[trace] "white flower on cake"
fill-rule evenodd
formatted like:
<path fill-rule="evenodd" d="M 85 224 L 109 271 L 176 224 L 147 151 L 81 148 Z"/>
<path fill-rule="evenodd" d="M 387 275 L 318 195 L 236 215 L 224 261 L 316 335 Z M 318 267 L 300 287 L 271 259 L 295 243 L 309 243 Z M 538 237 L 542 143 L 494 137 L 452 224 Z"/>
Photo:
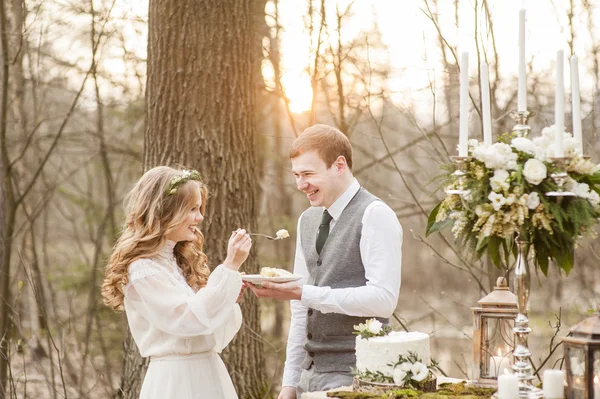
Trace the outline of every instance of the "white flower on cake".
<path fill-rule="evenodd" d="M 289 238 L 290 236 L 287 230 L 285 229 L 281 229 L 276 232 L 276 237 L 279 239 Z"/>
<path fill-rule="evenodd" d="M 365 321 L 365 323 L 360 323 L 359 325 L 355 325 L 353 334 L 358 335 L 363 339 L 367 339 L 371 337 L 376 337 L 385 335 L 392 330 L 389 326 L 384 326 L 378 319 L 373 318 Z"/>
<path fill-rule="evenodd" d="M 547 169 L 544 163 L 534 158 L 533 158 L 526 161 L 524 165 L 523 171 L 523 175 L 527 181 L 532 184 L 537 185 L 541 183 L 547 176 Z"/>
<path fill-rule="evenodd" d="M 412 364 L 411 369 L 412 375 L 413 373 L 412 379 L 416 381 L 422 381 L 429 375 L 429 371 L 428 367 L 424 364 L 420 362 L 415 362 L 417 363 Z"/>
<path fill-rule="evenodd" d="M 393 376 L 393 380 L 395 385 L 402 385 L 404 384 L 404 380 L 407 376 L 407 372 L 398 367 L 394 370 Z"/>
<path fill-rule="evenodd" d="M 370 322 L 369 324 L 368 322 L 368 331 L 375 335 L 379 335 L 381 333 L 383 325 L 381 322 L 375 319 L 371 319 Z"/>

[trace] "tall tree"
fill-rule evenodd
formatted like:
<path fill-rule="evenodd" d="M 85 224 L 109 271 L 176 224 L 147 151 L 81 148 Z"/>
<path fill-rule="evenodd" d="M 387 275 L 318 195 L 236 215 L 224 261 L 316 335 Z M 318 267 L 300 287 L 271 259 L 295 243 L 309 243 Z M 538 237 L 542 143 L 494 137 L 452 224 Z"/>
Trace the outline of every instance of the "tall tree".
<path fill-rule="evenodd" d="M 212 267 L 225 258 L 227 240 L 234 228 L 241 227 L 253 230 L 256 225 L 256 212 L 257 164 L 255 150 L 255 101 L 259 63 L 259 37 L 256 33 L 255 0 L 150 0 L 149 13 L 147 104 L 147 125 L 144 154 L 144 169 L 166 164 L 179 164 L 198 169 L 211 194 L 202 228 L 206 238 L 205 249 Z M 240 332 L 223 355 L 240 398 L 260 397 L 266 385 L 262 345 L 257 337 L 260 333 L 259 307 L 257 301 L 248 294 L 243 305 L 244 324 Z M 131 398 L 137 397 L 146 363 L 140 359 L 130 337 L 127 339 L 120 397 Z M 256 256 L 251 256 L 242 269 L 248 273 L 258 272 Z"/>

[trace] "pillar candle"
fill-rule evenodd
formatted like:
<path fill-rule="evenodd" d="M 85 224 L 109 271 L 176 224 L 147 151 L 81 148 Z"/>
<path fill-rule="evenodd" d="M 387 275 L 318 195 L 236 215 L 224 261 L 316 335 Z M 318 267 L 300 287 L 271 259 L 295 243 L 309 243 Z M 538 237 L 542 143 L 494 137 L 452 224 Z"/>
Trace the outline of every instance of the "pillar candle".
<path fill-rule="evenodd" d="M 564 157 L 564 147 L 563 143 L 564 139 L 564 54 L 563 50 L 558 50 L 556 60 L 556 80 L 555 103 L 555 157 Z"/>
<path fill-rule="evenodd" d="M 519 381 L 517 376 L 513 374 L 501 374 L 498 378 L 498 399 L 515 399 L 519 398 Z"/>
<path fill-rule="evenodd" d="M 464 157 L 468 156 L 468 103 L 469 97 L 468 84 L 469 86 L 468 77 L 468 73 L 469 61 L 468 52 L 462 52 L 461 56 L 460 71 L 460 86 L 459 131 L 459 156 Z"/>
<path fill-rule="evenodd" d="M 573 133 L 574 139 L 578 140 L 579 144 L 579 149 L 580 153 L 583 153 L 582 126 L 581 120 L 580 101 L 579 81 L 578 66 L 578 61 L 577 56 L 573 55 L 570 60 L 571 84 L 572 109 L 573 129 Z"/>
<path fill-rule="evenodd" d="M 564 371 L 551 369 L 549 370 L 545 370 L 543 376 L 543 395 L 544 399 L 560 399 L 564 398 L 564 388 L 565 376 Z"/>
<path fill-rule="evenodd" d="M 489 82 L 488 67 L 486 63 L 482 63 L 480 67 L 481 83 L 482 109 L 483 140 L 485 145 L 492 145 L 491 115 L 490 103 Z"/>

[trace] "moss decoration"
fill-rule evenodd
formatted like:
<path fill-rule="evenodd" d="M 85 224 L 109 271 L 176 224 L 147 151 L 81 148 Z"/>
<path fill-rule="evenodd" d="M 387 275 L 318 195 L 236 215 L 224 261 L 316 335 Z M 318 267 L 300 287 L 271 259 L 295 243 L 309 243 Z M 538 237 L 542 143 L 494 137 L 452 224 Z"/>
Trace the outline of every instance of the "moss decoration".
<path fill-rule="evenodd" d="M 441 383 L 437 392 L 427 393 L 410 389 L 392 390 L 382 393 L 349 392 L 345 391 L 331 392 L 327 393 L 327 397 L 342 399 L 402 399 L 407 398 L 430 399 L 475 399 L 490 398 L 496 390 L 495 388 L 483 388 L 471 386 L 467 386 L 465 382 L 459 383 Z"/>

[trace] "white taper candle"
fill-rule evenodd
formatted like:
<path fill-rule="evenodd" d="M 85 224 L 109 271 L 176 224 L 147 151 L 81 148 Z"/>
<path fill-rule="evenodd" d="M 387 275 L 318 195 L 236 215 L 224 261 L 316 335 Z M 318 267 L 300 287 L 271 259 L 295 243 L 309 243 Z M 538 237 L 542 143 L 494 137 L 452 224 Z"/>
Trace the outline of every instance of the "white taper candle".
<path fill-rule="evenodd" d="M 468 117 L 469 119 L 468 111 L 469 89 L 469 77 L 468 73 L 469 65 L 469 59 L 468 52 L 462 52 L 461 56 L 460 71 L 460 86 L 459 131 L 459 156 L 464 157 L 468 156 Z"/>
<path fill-rule="evenodd" d="M 480 67 L 481 83 L 482 108 L 483 128 L 483 134 L 484 144 L 488 145 L 492 145 L 491 113 L 490 102 L 489 80 L 488 67 L 486 63 L 482 63 Z"/>
<path fill-rule="evenodd" d="M 571 84 L 572 111 L 573 127 L 573 133 L 574 137 L 579 143 L 579 149 L 580 153 L 583 153 L 582 125 L 581 118 L 580 94 L 579 85 L 578 60 L 576 55 L 573 55 L 570 60 Z"/>
<path fill-rule="evenodd" d="M 526 75 L 525 42 L 526 35 L 525 32 L 525 23 L 526 13 L 525 9 L 520 9 L 519 14 L 519 40 L 518 44 L 519 48 L 518 82 L 518 111 L 527 111 L 527 92 Z"/>
<path fill-rule="evenodd" d="M 564 147 L 563 143 L 564 139 L 564 54 L 563 50 L 558 50 L 556 60 L 556 80 L 555 103 L 555 157 L 564 157 Z"/>

